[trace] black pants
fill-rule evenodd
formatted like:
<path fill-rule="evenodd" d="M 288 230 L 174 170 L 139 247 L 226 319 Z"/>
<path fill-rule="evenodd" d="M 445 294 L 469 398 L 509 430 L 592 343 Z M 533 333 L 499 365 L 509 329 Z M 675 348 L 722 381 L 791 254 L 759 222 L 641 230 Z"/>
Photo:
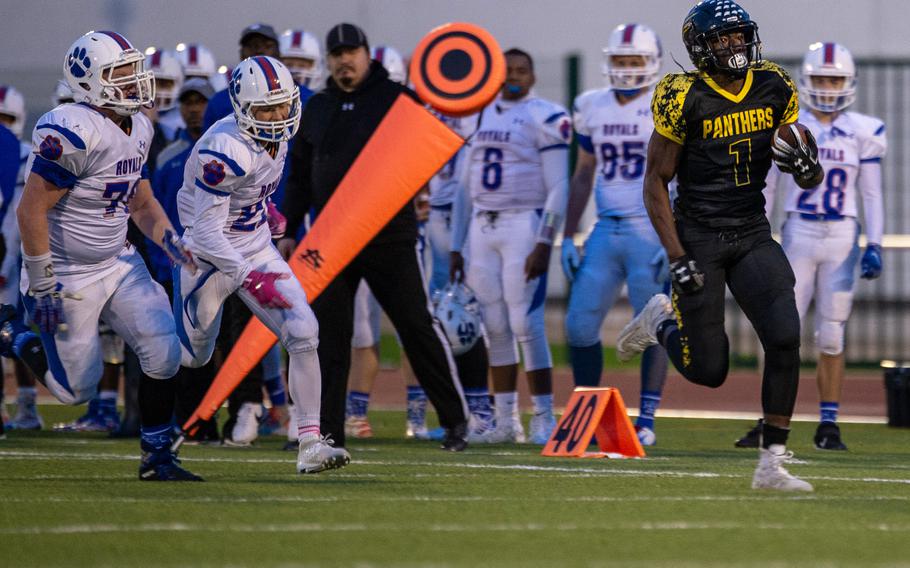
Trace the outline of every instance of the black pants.
<path fill-rule="evenodd" d="M 337 446 L 345 446 L 344 426 L 346 397 L 353 329 L 354 298 L 361 279 L 365 279 L 378 302 L 395 327 L 416 376 L 437 411 L 442 426 L 450 428 L 466 421 L 466 410 L 450 349 L 438 324 L 434 322 L 428 303 L 423 275 L 414 241 L 368 245 L 311 305 L 319 322 L 319 355 L 322 377 L 321 429 L 323 434 L 331 435 Z"/>
<path fill-rule="evenodd" d="M 798 387 L 800 326 L 794 293 L 795 277 L 781 246 L 771 238 L 770 227 L 766 218 L 731 230 L 714 229 L 677 218 L 677 232 L 687 253 L 705 273 L 705 286 L 699 293 L 687 295 L 672 293 L 680 333 L 670 335 L 665 342 L 674 365 L 691 382 L 715 388 L 720 386 L 726 378 L 729 365 L 729 343 L 724 327 L 725 305 L 725 283 L 757 332 L 765 353 L 765 363 L 762 388 L 762 401 L 765 414 L 792 416 Z"/>

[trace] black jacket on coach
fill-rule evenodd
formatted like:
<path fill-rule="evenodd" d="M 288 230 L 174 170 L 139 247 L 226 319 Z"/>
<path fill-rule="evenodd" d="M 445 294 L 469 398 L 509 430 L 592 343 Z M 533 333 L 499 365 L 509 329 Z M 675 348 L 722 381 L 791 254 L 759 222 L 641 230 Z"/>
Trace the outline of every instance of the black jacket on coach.
<path fill-rule="evenodd" d="M 291 162 L 282 208 L 288 222 L 287 235 L 296 235 L 306 213 L 312 208 L 317 216 L 329 199 L 398 96 L 403 92 L 417 101 L 416 95 L 404 86 L 390 80 L 387 72 L 381 64 L 373 60 L 367 77 L 358 89 L 349 93 L 340 89 L 332 78 L 328 79 L 326 88 L 311 97 L 304 110 L 299 131 L 295 138 L 288 158 Z M 412 203 L 408 202 L 389 222 L 369 244 L 376 244 L 417 239 L 416 217 Z"/>

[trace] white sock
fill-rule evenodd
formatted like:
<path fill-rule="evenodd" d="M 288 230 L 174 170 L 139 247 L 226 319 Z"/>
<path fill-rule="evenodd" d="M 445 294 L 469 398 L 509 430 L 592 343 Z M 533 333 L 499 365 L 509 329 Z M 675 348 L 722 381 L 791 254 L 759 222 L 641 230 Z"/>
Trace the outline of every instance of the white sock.
<path fill-rule="evenodd" d="M 771 454 L 776 455 L 783 455 L 786 451 L 786 446 L 781 444 L 769 444 L 768 450 Z"/>
<path fill-rule="evenodd" d="M 511 421 L 513 416 L 518 411 L 518 400 L 516 391 L 510 392 L 494 393 L 495 415 L 497 420 L 497 424 L 503 424 Z"/>
<path fill-rule="evenodd" d="M 552 394 L 536 395 L 531 396 L 535 415 L 552 414 L 553 408 L 553 395 Z"/>
<path fill-rule="evenodd" d="M 317 351 L 315 350 L 289 353 L 289 366 L 288 377 L 289 389 L 294 405 L 294 418 L 296 418 L 297 437 L 299 444 L 320 438 L 321 374 Z"/>
<path fill-rule="evenodd" d="M 101 390 L 99 393 L 99 400 L 116 400 L 118 395 L 118 390 Z"/>

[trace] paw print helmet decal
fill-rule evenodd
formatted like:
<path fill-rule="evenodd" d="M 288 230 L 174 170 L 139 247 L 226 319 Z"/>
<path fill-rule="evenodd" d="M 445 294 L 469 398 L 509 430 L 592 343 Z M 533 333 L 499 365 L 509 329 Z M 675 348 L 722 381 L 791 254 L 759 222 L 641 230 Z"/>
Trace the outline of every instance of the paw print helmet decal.
<path fill-rule="evenodd" d="M 145 69 L 145 56 L 118 33 L 106 31 L 92 31 L 77 39 L 67 52 L 63 64 L 64 75 L 76 102 L 84 102 L 99 107 L 112 109 L 122 116 L 134 115 L 143 106 L 151 106 L 155 97 L 153 73 Z"/>

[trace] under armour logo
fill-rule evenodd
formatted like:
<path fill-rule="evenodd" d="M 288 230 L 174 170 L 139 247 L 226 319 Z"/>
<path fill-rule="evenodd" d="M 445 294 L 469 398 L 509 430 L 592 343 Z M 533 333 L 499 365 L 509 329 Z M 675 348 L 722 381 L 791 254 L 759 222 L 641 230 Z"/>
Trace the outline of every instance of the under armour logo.
<path fill-rule="evenodd" d="M 144 151 L 146 149 L 146 145 L 147 145 L 145 140 L 140 140 L 138 144 L 140 151 Z"/>
<path fill-rule="evenodd" d="M 320 255 L 322 254 L 316 249 L 308 249 L 299 256 L 300 260 L 306 263 L 315 269 L 320 269 L 325 259 Z"/>
<path fill-rule="evenodd" d="M 348 103 L 343 103 L 341 107 L 342 112 L 343 111 L 350 111 L 354 110 L 354 103 L 350 102 Z"/>

